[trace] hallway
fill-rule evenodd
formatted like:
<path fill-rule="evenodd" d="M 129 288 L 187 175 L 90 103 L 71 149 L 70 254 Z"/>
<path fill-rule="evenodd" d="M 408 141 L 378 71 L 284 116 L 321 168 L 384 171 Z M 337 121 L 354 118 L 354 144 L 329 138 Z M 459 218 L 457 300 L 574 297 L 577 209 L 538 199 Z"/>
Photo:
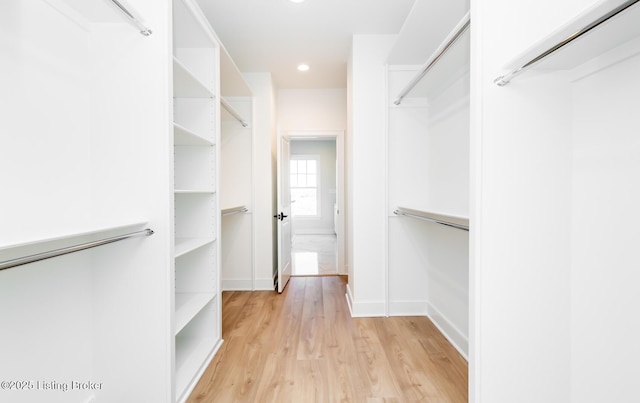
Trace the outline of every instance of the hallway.
<path fill-rule="evenodd" d="M 450 403 L 467 403 L 467 363 L 444 338 L 426 317 L 351 318 L 345 299 L 346 278 L 339 276 L 293 277 L 282 295 L 268 291 L 248 292 L 223 292 L 223 345 L 203 375 L 188 402 L 402 402 L 416 401 Z"/>
<path fill-rule="evenodd" d="M 324 234 L 326 235 L 305 235 L 299 234 L 294 237 L 292 245 L 292 275 L 297 276 L 320 275 L 337 275 L 337 270 L 336 263 L 337 259 L 336 254 L 336 235 Z"/>

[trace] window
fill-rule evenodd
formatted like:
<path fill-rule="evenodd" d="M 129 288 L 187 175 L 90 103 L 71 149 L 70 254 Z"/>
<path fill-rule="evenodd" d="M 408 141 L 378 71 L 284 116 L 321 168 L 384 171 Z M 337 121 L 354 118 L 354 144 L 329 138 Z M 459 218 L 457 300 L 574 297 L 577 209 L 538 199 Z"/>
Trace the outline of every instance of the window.
<path fill-rule="evenodd" d="M 320 194 L 319 185 L 319 156 L 315 155 L 292 155 L 290 162 L 290 187 L 292 203 L 292 215 L 300 217 L 320 217 L 320 205 L 319 198 Z"/>

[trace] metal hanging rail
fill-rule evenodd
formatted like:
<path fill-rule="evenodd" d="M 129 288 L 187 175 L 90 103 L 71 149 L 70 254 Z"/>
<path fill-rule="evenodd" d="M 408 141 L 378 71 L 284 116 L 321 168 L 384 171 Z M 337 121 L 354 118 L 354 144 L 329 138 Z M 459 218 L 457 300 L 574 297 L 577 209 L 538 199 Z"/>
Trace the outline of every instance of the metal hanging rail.
<path fill-rule="evenodd" d="M 235 207 L 227 209 L 222 210 L 221 213 L 222 216 L 227 216 L 242 213 L 248 212 L 248 209 L 244 206 L 238 206 L 240 207 Z"/>
<path fill-rule="evenodd" d="M 640 0 L 629 0 L 615 8 L 569 36 L 563 40 L 540 54 L 521 66 L 502 76 L 496 78 L 493 82 L 499 86 L 505 86 L 514 78 L 527 70 L 548 56 L 572 42 L 613 17 L 626 10 L 635 4 Z"/>
<path fill-rule="evenodd" d="M 469 231 L 468 219 L 457 217 L 425 212 L 401 207 L 399 207 L 394 212 L 394 214 L 413 218 L 435 223 L 442 225 L 447 226 L 466 231 Z"/>
<path fill-rule="evenodd" d="M 470 26 L 470 12 L 467 12 L 465 15 L 456 26 L 449 34 L 434 53 L 430 57 L 419 72 L 405 87 L 400 93 L 393 103 L 396 105 L 400 105 L 403 99 L 420 81 L 440 59 L 463 34 Z"/>
<path fill-rule="evenodd" d="M 145 36 L 150 36 L 153 32 L 145 26 L 130 12 L 117 0 L 111 0 L 112 3 L 119 9 L 130 19 L 133 24 L 137 26 L 141 34 Z"/>
<path fill-rule="evenodd" d="M 155 233 L 150 229 L 146 229 L 141 231 L 90 242 L 49 251 L 0 262 L 0 271 L 18 266 L 27 264 L 55 257 L 80 251 L 131 238 L 141 236 L 149 236 Z"/>
<path fill-rule="evenodd" d="M 236 119 L 240 122 L 243 127 L 247 127 L 249 125 L 248 124 L 242 117 L 223 97 L 220 98 L 221 104 L 224 108 L 226 110 Z"/>

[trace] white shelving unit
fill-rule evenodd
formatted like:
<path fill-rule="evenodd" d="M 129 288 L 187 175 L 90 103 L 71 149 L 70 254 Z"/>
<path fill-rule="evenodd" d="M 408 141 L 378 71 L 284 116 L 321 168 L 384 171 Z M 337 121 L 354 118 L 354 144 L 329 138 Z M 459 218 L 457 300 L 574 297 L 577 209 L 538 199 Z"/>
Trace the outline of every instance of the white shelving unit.
<path fill-rule="evenodd" d="M 389 55 L 388 63 L 387 204 L 387 222 L 386 311 L 388 315 L 427 315 L 464 356 L 468 355 L 469 235 L 463 229 L 469 225 L 469 101 L 470 36 L 468 26 L 468 6 L 465 1 L 426 1 L 418 0 Z M 426 221 L 449 222 L 453 225 L 434 225 Z"/>
<path fill-rule="evenodd" d="M 213 32 L 195 3 L 189 0 L 173 0 L 173 61 L 174 127 L 175 285 L 174 321 L 175 349 L 175 397 L 178 402 L 185 401 L 204 370 L 221 344 L 221 311 L 219 287 L 219 207 L 217 187 L 219 138 L 219 44 Z"/>
<path fill-rule="evenodd" d="M 222 261 L 221 286 L 223 290 L 257 290 L 254 270 L 253 253 L 254 234 L 253 197 L 253 130 L 252 126 L 253 112 L 252 92 L 226 50 L 222 48 L 221 59 L 221 168 L 221 205 L 223 213 L 221 219 L 222 234 L 221 239 L 221 257 Z M 224 214 L 231 211 L 237 211 L 241 214 Z M 233 210 L 239 206 L 245 209 Z"/>
<path fill-rule="evenodd" d="M 640 281 L 637 227 L 640 223 L 638 180 L 640 169 L 640 122 L 638 115 L 640 84 L 640 2 L 556 50 L 502 86 L 493 81 L 499 76 L 505 76 L 594 23 L 627 2 L 623 0 L 585 1 L 568 3 L 562 8 L 553 0 L 540 0 L 522 12 L 502 14 L 509 2 L 492 0 L 483 2 L 472 49 L 474 63 L 471 90 L 477 102 L 472 107 L 472 179 L 473 198 L 471 243 L 476 249 L 471 258 L 473 280 L 471 320 L 475 322 L 475 363 L 470 366 L 471 392 L 481 402 L 570 402 L 633 401 L 639 393 L 635 380 L 640 352 L 636 338 L 640 324 L 637 308 L 640 304 L 637 286 Z M 521 399 L 523 389 L 531 392 Z"/>
<path fill-rule="evenodd" d="M 4 135 L 0 136 L 0 161 L 3 195 L 0 205 L 0 260 L 126 234 L 149 228 L 155 232 L 152 236 L 132 238 L 0 271 L 0 309 L 3 319 L 0 377 L 4 379 L 49 380 L 60 383 L 83 379 L 102 384 L 102 389 L 23 391 L 0 391 L 0 400 L 21 403 L 44 400 L 51 403 L 137 401 L 174 403 L 171 347 L 174 336 L 171 321 L 173 260 L 172 251 L 172 145 L 170 141 L 171 79 L 170 31 L 171 3 L 152 0 L 127 0 L 122 3 L 154 32 L 144 37 L 128 18 L 108 1 L 39 0 L 33 1 L 8 0 L 1 4 L 3 18 L 12 23 L 0 25 L 3 83 L 2 95 Z"/>

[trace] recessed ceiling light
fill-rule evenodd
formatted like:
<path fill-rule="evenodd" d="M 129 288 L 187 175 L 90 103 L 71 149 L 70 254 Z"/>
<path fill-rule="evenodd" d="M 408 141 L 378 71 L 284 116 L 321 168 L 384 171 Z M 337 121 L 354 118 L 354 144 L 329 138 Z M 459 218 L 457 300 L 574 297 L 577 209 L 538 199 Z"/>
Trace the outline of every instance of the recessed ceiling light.
<path fill-rule="evenodd" d="M 305 0 L 290 0 L 290 2 L 295 3 L 301 3 Z"/>
<path fill-rule="evenodd" d="M 300 71 L 308 71 L 310 67 L 308 65 L 304 64 L 301 64 L 296 68 Z"/>

